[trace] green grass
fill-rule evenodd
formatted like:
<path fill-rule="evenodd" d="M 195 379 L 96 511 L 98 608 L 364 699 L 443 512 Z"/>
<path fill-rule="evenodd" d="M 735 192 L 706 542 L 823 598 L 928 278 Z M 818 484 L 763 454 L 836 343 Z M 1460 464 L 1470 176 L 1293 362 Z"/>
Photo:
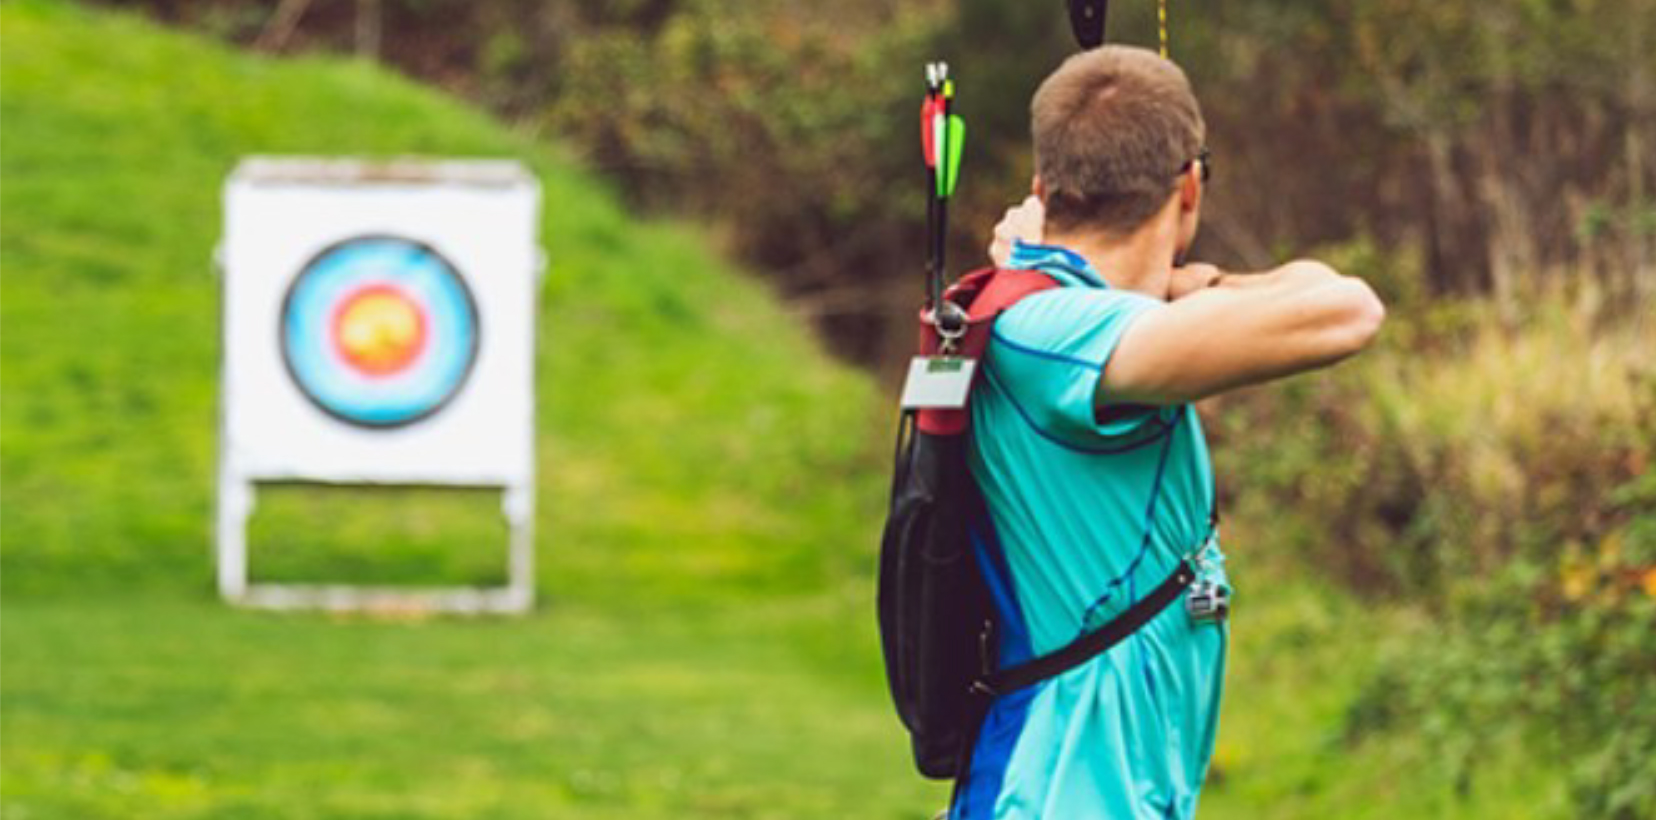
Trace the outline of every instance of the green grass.
<path fill-rule="evenodd" d="M 915 817 L 943 799 L 906 774 L 906 752 L 875 691 L 833 671 L 821 648 L 841 644 L 822 601 L 775 601 L 747 606 L 744 619 L 727 612 L 600 612 L 571 607 L 513 622 L 386 622 L 228 612 L 205 602 L 92 603 L 28 602 L 7 606 L 5 795 L 0 810 L 7 817 L 467 818 L 610 817 Z"/>
<path fill-rule="evenodd" d="M 868 381 L 831 362 L 761 287 L 721 263 L 693 229 L 638 222 L 558 150 L 374 67 L 332 59 L 258 60 L 117 14 L 19 0 L 0 5 L 0 180 L 0 409 L 4 662 L 0 669 L 0 817 L 19 818 L 925 817 L 943 803 L 946 788 L 916 778 L 884 692 L 872 623 L 872 559 L 883 477 L 882 405 Z M 508 156 L 528 162 L 545 183 L 548 278 L 541 298 L 539 535 L 541 610 L 524 620 L 389 620 L 236 612 L 213 601 L 209 552 L 217 348 L 216 283 L 210 266 L 223 177 L 244 153 Z M 1223 732 L 1203 817 L 1554 817 L 1558 796 L 1524 759 L 1498 764 L 1459 797 L 1418 741 L 1347 743 L 1339 728 L 1381 655 L 1429 638 L 1430 628 L 1392 611 L 1376 615 L 1303 579 L 1248 576 L 1247 553 L 1271 542 L 1245 521 L 1230 525 L 1241 597 Z M 388 494 L 269 487 L 252 524 L 258 578 L 426 583 L 498 580 L 500 527 L 488 496 L 428 490 Z"/>
<path fill-rule="evenodd" d="M 501 510 L 501 493 L 487 489 L 419 487 L 337 487 L 321 491 L 309 485 L 267 485 L 259 490 L 259 505 L 247 526 L 251 576 L 268 582 L 361 584 L 365 585 L 430 584 L 437 580 L 454 585 L 499 586 L 507 582 L 505 549 L 509 531 Z M 304 526 L 310 520 L 332 522 L 328 527 Z"/>
<path fill-rule="evenodd" d="M 944 790 L 914 777 L 874 670 L 865 600 L 815 596 L 757 598 L 730 607 L 597 607 L 561 605 L 522 621 L 387 620 L 320 616 L 276 616 L 227 610 L 207 600 L 25 598 L 5 605 L 3 788 L 0 817 L 66 818 L 925 817 L 945 800 Z M 1354 745 L 1342 737 L 1343 714 L 1375 664 L 1368 652 L 1398 651 L 1430 631 L 1396 617 L 1367 618 L 1348 601 L 1301 582 L 1246 602 L 1235 624 L 1236 642 L 1215 769 L 1203 802 L 1203 818 L 1565 818 L 1557 778 L 1503 746 L 1462 795 L 1432 751 L 1411 738 Z"/>

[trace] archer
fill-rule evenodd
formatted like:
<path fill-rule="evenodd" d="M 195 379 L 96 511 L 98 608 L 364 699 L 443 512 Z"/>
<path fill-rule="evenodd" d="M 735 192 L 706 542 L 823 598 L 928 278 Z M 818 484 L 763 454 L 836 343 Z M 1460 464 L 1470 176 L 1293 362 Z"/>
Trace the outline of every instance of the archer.
<path fill-rule="evenodd" d="M 1073 56 L 1042 83 L 1031 104 L 1036 173 L 1032 196 L 997 224 L 991 255 L 1000 267 L 1040 271 L 1059 286 L 1023 298 L 997 318 L 971 401 L 971 465 L 995 532 L 983 547 L 998 597 L 1003 659 L 1045 656 L 1119 617 L 1186 561 L 1197 569 L 1184 606 L 1168 606 L 1119 643 L 1066 671 L 1011 691 L 994 693 L 950 811 L 955 818 L 1192 818 L 1214 746 L 1229 627 L 1223 616 L 1230 591 L 1219 546 L 1211 462 L 1193 401 L 1332 364 L 1367 347 L 1383 322 L 1384 308 L 1369 286 L 1316 261 L 1295 261 L 1264 273 L 1240 274 L 1182 261 L 1196 234 L 1209 167 L 1202 115 L 1186 78 L 1175 64 L 1147 50 L 1109 45 Z"/>

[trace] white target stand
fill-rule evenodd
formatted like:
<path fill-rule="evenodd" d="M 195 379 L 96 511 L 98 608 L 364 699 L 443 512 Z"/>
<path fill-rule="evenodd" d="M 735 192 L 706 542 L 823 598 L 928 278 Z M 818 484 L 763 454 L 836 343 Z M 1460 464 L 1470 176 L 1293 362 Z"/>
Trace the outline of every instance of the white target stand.
<path fill-rule="evenodd" d="M 251 158 L 241 163 L 225 184 L 225 233 L 217 257 L 222 276 L 222 367 L 216 540 L 218 589 L 227 602 L 258 608 L 516 613 L 532 608 L 534 595 L 535 419 L 535 320 L 542 256 L 537 244 L 540 186 L 521 164 L 509 161 L 367 161 L 296 158 Z M 250 582 L 246 529 L 260 483 L 499 488 L 508 531 L 506 586 L 490 588 L 394 587 Z"/>

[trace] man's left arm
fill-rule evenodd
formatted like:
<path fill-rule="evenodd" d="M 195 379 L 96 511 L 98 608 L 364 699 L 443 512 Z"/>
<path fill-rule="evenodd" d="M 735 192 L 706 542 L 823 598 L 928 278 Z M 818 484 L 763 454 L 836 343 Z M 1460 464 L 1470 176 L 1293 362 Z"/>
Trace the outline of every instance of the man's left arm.
<path fill-rule="evenodd" d="M 1186 403 L 1242 386 L 1271 380 L 1331 364 L 1356 353 L 1371 343 L 1385 316 L 1384 306 L 1366 284 L 1315 261 L 1301 259 L 1265 273 L 1236 275 L 1197 268 L 1177 284 L 1179 297 L 1146 312 L 1127 329 L 1099 384 L 1098 402 L 1131 402 L 1162 405 Z"/>

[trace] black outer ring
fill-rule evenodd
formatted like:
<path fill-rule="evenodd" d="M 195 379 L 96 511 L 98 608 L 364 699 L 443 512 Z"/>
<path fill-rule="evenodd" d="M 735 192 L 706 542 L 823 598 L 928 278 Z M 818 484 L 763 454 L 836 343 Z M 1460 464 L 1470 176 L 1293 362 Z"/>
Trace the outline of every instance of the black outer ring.
<path fill-rule="evenodd" d="M 276 329 L 277 343 L 285 369 L 291 381 L 311 405 L 333 419 L 361 428 L 375 430 L 390 430 L 418 423 L 443 410 L 466 386 L 478 360 L 482 341 L 482 324 L 474 295 L 460 269 L 429 244 L 390 233 L 370 233 L 356 235 L 329 244 L 311 256 L 300 268 L 289 284 L 284 295 Z M 295 368 L 286 345 L 285 331 L 294 296 L 298 286 L 322 259 L 350 245 L 375 241 L 389 241 L 405 244 L 429 254 L 441 262 L 453 276 L 465 298 L 466 308 L 471 318 L 474 331 L 464 371 L 446 394 L 431 406 L 410 417 L 388 422 L 373 422 L 347 415 L 329 406 L 311 392 Z"/>

